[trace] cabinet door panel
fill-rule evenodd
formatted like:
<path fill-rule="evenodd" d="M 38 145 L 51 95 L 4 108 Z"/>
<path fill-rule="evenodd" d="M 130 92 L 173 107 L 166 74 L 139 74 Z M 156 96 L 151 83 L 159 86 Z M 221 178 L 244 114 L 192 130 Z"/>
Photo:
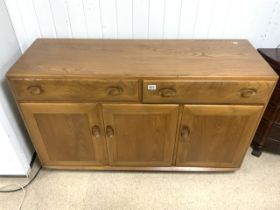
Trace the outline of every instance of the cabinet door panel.
<path fill-rule="evenodd" d="M 111 165 L 131 166 L 170 166 L 172 162 L 173 151 L 175 142 L 178 113 L 178 105 L 104 105 L 103 110 L 104 119 L 107 136 L 106 135 L 110 162 Z"/>
<path fill-rule="evenodd" d="M 20 105 L 30 134 L 34 145 L 38 153 L 40 158 L 44 165 L 95 165 L 103 165 L 107 163 L 105 142 L 101 117 L 95 104 L 74 104 L 69 103 L 65 104 L 51 103 L 21 103 Z M 91 130 L 95 128 L 94 132 Z"/>
<path fill-rule="evenodd" d="M 176 164 L 178 166 L 191 166 L 214 167 L 239 167 L 247 149 L 251 141 L 264 106 L 250 106 L 228 105 L 186 105 L 183 112 L 181 125 Z"/>

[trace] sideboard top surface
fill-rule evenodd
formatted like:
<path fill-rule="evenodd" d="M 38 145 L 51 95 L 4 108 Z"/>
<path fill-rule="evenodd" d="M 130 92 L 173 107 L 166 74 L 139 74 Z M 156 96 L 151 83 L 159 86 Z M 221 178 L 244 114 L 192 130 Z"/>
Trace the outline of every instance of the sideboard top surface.
<path fill-rule="evenodd" d="M 274 80 L 278 77 L 275 73 L 251 45 L 247 40 L 118 40 L 62 39 L 37 39 L 11 69 L 6 76 L 11 77 L 79 77 L 102 77 L 107 76 L 118 77 L 164 77 L 219 78 L 247 78 L 270 79 Z"/>

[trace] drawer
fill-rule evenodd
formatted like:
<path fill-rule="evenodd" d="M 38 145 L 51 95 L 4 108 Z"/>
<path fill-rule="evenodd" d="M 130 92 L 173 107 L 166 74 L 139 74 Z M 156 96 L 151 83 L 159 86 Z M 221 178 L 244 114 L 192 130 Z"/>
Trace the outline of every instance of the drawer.
<path fill-rule="evenodd" d="M 273 120 L 274 116 L 277 111 L 277 107 L 276 107 L 269 103 L 267 106 L 263 115 L 263 118 L 268 121 L 269 121 Z"/>
<path fill-rule="evenodd" d="M 279 140 L 280 142 L 280 126 L 276 124 L 272 124 L 272 125 L 269 132 L 268 137 L 274 139 Z"/>
<path fill-rule="evenodd" d="M 266 103 L 270 95 L 275 83 L 271 81 L 210 81 L 171 80 L 144 80 L 143 85 L 143 102 L 148 103 L 224 103 L 245 104 Z"/>
<path fill-rule="evenodd" d="M 274 120 L 274 122 L 280 125 L 280 110 L 277 110 L 276 116 Z"/>
<path fill-rule="evenodd" d="M 276 72 L 280 72 L 280 65 L 272 64 L 274 63 L 269 63 L 269 64 Z"/>
<path fill-rule="evenodd" d="M 14 80 L 9 80 L 11 86 L 14 92 L 15 96 L 18 100 L 41 100 L 64 101 L 64 100 L 71 101 L 79 100 L 92 101 L 120 101 L 135 102 L 139 100 L 138 92 L 139 88 L 138 89 L 139 84 L 138 80 L 109 80 L 96 80 L 80 79 L 78 80 L 66 79 L 15 79 L 17 80 L 12 79 Z"/>
<path fill-rule="evenodd" d="M 269 127 L 269 122 L 263 119 L 260 121 L 260 122 L 255 135 L 258 139 L 261 139 L 264 135 L 266 131 Z"/>
<path fill-rule="evenodd" d="M 270 102 L 272 105 L 276 106 L 280 104 L 280 87 L 276 86 L 271 97 Z"/>

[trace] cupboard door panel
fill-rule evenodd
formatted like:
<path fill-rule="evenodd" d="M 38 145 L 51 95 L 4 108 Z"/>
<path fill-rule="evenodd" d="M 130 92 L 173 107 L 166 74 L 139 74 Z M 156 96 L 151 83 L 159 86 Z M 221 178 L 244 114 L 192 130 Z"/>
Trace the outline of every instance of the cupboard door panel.
<path fill-rule="evenodd" d="M 178 148 L 176 164 L 178 166 L 191 166 L 214 167 L 239 167 L 247 149 L 251 141 L 262 112 L 264 106 L 220 105 L 185 105 L 184 108 L 180 129 L 180 138 L 178 142 Z"/>
<path fill-rule="evenodd" d="M 175 142 L 178 114 L 178 105 L 104 105 L 103 110 L 104 122 L 110 162 L 111 165 L 126 166 L 170 166 L 172 162 L 173 151 Z"/>
<path fill-rule="evenodd" d="M 103 165 L 107 163 L 105 142 L 101 117 L 95 104 L 79 104 L 69 103 L 65 104 L 51 103 L 21 103 L 20 106 L 25 119 L 26 124 L 33 141 L 35 148 L 38 153 L 41 160 L 45 165 Z"/>

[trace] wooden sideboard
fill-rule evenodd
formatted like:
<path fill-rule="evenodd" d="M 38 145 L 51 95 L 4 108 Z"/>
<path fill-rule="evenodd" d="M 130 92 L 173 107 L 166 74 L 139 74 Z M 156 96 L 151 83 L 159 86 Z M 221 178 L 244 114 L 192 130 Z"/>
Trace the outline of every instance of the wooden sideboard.
<path fill-rule="evenodd" d="M 277 85 L 273 92 L 272 96 L 262 118 L 252 143 L 253 150 L 252 154 L 258 157 L 260 156 L 263 150 L 265 150 L 269 152 L 276 153 L 280 154 L 280 84 L 278 80 Z M 279 76 L 280 72 L 280 48 L 262 48 L 258 50 L 259 52 L 275 71 Z"/>
<path fill-rule="evenodd" d="M 62 169 L 131 170 L 167 170 L 182 171 L 186 170 L 207 171 L 233 171 L 239 168 L 254 135 L 265 108 L 276 84 L 278 77 L 247 40 L 104 40 L 38 39 L 33 44 L 10 70 L 7 75 L 10 86 L 34 146 L 44 167 Z"/>

